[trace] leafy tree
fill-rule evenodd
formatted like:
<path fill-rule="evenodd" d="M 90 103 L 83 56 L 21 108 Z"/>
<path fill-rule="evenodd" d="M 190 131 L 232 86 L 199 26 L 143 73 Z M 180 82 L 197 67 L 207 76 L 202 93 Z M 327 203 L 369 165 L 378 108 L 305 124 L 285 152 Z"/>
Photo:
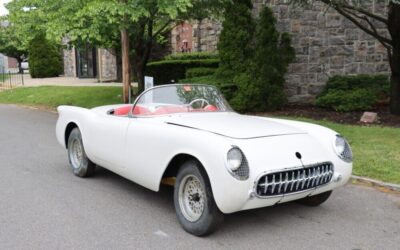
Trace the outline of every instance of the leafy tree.
<path fill-rule="evenodd" d="M 369 1 L 341 0 L 291 0 L 296 4 L 309 5 L 317 1 L 321 2 L 334 9 L 340 14 L 352 22 L 363 31 L 377 39 L 387 50 L 391 71 L 391 88 L 390 109 L 392 114 L 400 115 L 400 24 L 400 0 L 385 0 L 387 4 L 387 13 L 375 13 L 365 6 Z M 382 29 L 377 27 L 385 27 Z"/>
<path fill-rule="evenodd" d="M 139 83 L 139 92 L 144 90 L 144 81 L 143 77 L 146 65 L 155 42 L 159 41 L 163 33 L 172 27 L 172 24 L 188 13 L 192 6 L 193 0 L 71 0 L 67 1 L 59 0 L 15 0 L 8 5 L 11 21 L 21 25 L 21 30 L 26 30 L 32 27 L 45 30 L 48 36 L 59 41 L 66 36 L 69 40 L 71 45 L 87 42 L 95 46 L 120 48 L 123 62 L 124 101 L 128 101 L 128 88 L 130 84 L 131 63 L 136 78 Z M 24 19 L 24 23 L 19 22 Z"/>
<path fill-rule="evenodd" d="M 220 82 L 225 82 L 232 83 L 237 89 L 236 93 L 230 93 L 227 97 L 234 108 L 239 111 L 260 111 L 276 109 L 283 105 L 286 99 L 283 90 L 284 81 L 284 76 L 287 71 L 288 64 L 294 59 L 294 50 L 290 44 L 290 39 L 289 35 L 285 33 L 281 34 L 275 29 L 276 20 L 271 10 L 266 6 L 261 12 L 259 19 L 254 20 L 251 14 L 252 5 L 250 1 L 244 0 L 236 0 L 227 7 L 223 29 L 218 47 L 221 62 L 216 74 Z"/>
<path fill-rule="evenodd" d="M 23 60 L 23 59 L 27 57 L 27 51 L 23 46 L 21 41 L 17 35 L 15 33 L 15 26 L 4 22 L 4 25 L 0 25 L 0 53 L 1 53 L 9 57 L 13 57 L 14 58 L 18 61 L 18 66 L 20 70 L 20 72 L 22 71 L 21 64 Z M 2 19 L 0 19 L 0 24 L 2 21 Z"/>
<path fill-rule="evenodd" d="M 43 33 L 39 33 L 33 38 L 29 44 L 29 51 L 30 59 L 29 57 L 30 68 L 29 72 L 30 72 L 32 78 L 36 78 L 55 77 L 59 75 L 62 71 L 62 65 L 61 56 L 59 50 L 57 46 L 46 39 L 46 35 Z"/>
<path fill-rule="evenodd" d="M 285 73 L 286 75 L 288 66 L 293 60 L 295 56 L 294 48 L 291 45 L 291 41 L 290 36 L 286 33 L 279 33 L 276 28 L 276 19 L 271 9 L 267 7 L 264 7 L 260 14 L 260 15 L 255 36 L 255 50 L 253 75 L 257 76 L 253 85 L 257 86 L 256 98 L 252 99 L 254 105 L 258 105 L 258 107 L 254 107 L 255 110 L 273 110 L 282 106 L 286 101 L 286 97 L 284 93 Z"/>
<path fill-rule="evenodd" d="M 255 22 L 251 15 L 252 4 L 250 0 L 234 0 L 226 6 L 222 32 L 221 32 L 218 45 L 219 56 L 221 61 L 217 74 L 221 78 L 232 81 L 236 73 L 246 72 L 247 68 L 246 65 L 250 64 L 253 53 L 253 46 L 252 46 L 255 29 Z"/>

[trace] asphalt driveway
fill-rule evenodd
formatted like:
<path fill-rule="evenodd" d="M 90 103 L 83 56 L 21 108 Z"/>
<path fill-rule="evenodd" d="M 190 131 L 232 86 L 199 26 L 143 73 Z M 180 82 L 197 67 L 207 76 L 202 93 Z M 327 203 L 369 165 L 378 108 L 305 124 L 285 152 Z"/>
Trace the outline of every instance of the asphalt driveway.
<path fill-rule="evenodd" d="M 226 216 L 224 223 L 216 233 L 206 238 L 198 238 L 185 233 L 180 227 L 176 219 L 172 199 L 172 188 L 164 187 L 158 194 L 147 190 L 104 169 L 98 169 L 94 177 L 86 179 L 75 178 L 69 169 L 65 150 L 57 144 L 55 136 L 55 125 L 57 114 L 7 105 L 0 105 L 0 249 L 180 249 L 367 249 L 400 249 L 400 196 L 381 192 L 360 186 L 349 185 L 334 192 L 330 199 L 320 207 L 312 208 L 299 205 L 295 203 L 283 204 L 275 207 L 246 211 Z"/>

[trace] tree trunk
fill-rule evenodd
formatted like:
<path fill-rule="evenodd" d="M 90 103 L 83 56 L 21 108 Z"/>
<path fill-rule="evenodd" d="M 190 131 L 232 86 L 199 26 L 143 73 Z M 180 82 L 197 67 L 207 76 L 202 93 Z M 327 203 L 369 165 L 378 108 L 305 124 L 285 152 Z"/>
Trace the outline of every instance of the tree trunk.
<path fill-rule="evenodd" d="M 121 50 L 119 50 L 116 54 L 117 70 L 117 82 L 122 82 L 122 63 Z"/>
<path fill-rule="evenodd" d="M 135 77 L 138 83 L 138 91 L 137 93 L 139 94 L 143 92 L 145 87 L 144 82 L 144 73 L 145 75 L 143 64 L 142 66 L 141 60 L 138 60 L 133 62 L 134 68 Z"/>
<path fill-rule="evenodd" d="M 391 93 L 390 108 L 390 112 L 395 115 L 400 115 L 400 73 L 398 72 L 392 72 L 391 79 Z M 399 65 L 396 67 L 400 67 L 400 63 L 396 65 Z"/>
<path fill-rule="evenodd" d="M 122 59 L 122 70 L 123 90 L 123 100 L 124 104 L 129 102 L 129 98 L 130 92 L 129 93 L 130 85 L 130 80 L 131 80 L 130 75 L 130 71 L 129 50 L 129 37 L 127 29 L 122 29 L 121 32 L 121 39 Z"/>
<path fill-rule="evenodd" d="M 19 71 L 20 74 L 23 74 L 24 72 L 24 70 L 22 68 L 22 59 L 18 58 L 16 58 L 17 60 Z"/>
<path fill-rule="evenodd" d="M 144 73 L 142 69 L 141 68 L 138 72 L 137 70 L 138 84 L 138 93 L 142 93 L 143 92 L 145 88 L 144 79 Z"/>
<path fill-rule="evenodd" d="M 390 109 L 391 113 L 396 115 L 400 115 L 400 24 L 400 4 L 396 4 L 392 2 L 389 4 L 388 23 L 388 27 L 393 43 L 392 50 L 389 54 L 389 58 L 392 75 L 391 73 L 391 86 Z"/>
<path fill-rule="evenodd" d="M 122 71 L 123 93 L 123 100 L 124 104 L 129 102 L 131 93 L 130 92 L 130 85 L 131 77 L 130 70 L 129 49 L 129 36 L 128 31 L 126 27 L 121 28 L 121 47 L 122 67 Z M 124 13 L 122 24 L 126 25 L 128 21 L 128 16 Z M 126 5 L 127 1 L 128 0 L 120 0 L 121 5 Z"/>

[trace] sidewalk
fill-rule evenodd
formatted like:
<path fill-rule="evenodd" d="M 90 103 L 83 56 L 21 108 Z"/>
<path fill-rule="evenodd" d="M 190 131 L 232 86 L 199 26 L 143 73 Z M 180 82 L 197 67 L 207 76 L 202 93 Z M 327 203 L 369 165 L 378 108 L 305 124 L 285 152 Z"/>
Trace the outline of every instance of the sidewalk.
<path fill-rule="evenodd" d="M 38 78 L 32 79 L 29 74 L 24 74 L 24 87 L 48 86 L 122 86 L 122 83 L 112 82 L 102 83 L 98 82 L 98 79 L 94 78 L 78 79 L 80 78 L 72 77 L 62 77 L 64 76 L 49 78 Z M 137 86 L 137 83 L 132 83 L 133 87 Z"/>

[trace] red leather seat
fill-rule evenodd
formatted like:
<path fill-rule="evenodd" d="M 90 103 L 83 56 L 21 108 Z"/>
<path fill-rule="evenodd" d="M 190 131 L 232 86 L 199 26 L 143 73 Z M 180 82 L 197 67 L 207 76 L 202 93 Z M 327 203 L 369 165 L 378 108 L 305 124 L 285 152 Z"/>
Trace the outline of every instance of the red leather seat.
<path fill-rule="evenodd" d="M 218 111 L 218 108 L 216 106 L 212 105 L 208 105 L 202 110 L 209 112 L 213 112 Z"/>
<path fill-rule="evenodd" d="M 119 107 L 121 108 L 114 109 L 114 115 L 119 116 L 124 116 L 128 115 L 128 114 L 132 108 L 132 105 L 126 105 L 128 106 Z"/>
<path fill-rule="evenodd" d="M 119 116 L 127 116 L 131 110 L 132 109 L 132 105 L 127 105 L 122 107 L 121 107 L 114 110 L 114 115 Z M 137 105 L 136 105 L 133 111 L 133 114 L 136 115 L 143 115 L 150 114 L 150 112 L 147 108 Z"/>
<path fill-rule="evenodd" d="M 136 115 L 148 115 L 152 113 L 146 108 L 138 105 L 137 105 L 136 105 L 133 111 L 133 114 Z"/>

